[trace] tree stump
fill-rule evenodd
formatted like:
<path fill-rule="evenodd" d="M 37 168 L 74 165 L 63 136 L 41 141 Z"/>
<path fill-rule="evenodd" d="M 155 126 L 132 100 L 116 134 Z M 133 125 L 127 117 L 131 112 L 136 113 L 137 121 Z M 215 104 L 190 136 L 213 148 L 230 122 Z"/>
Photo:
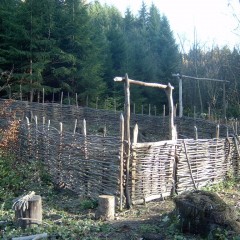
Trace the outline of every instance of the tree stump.
<path fill-rule="evenodd" d="M 96 219 L 107 220 L 107 221 L 114 220 L 115 214 L 115 198 L 114 196 L 106 195 L 100 195 L 99 198 L 99 203 L 98 208 L 96 212 Z"/>
<path fill-rule="evenodd" d="M 24 206 L 26 207 L 22 206 L 20 208 L 16 208 L 15 211 L 15 216 L 17 223 L 18 226 L 22 228 L 25 228 L 32 227 L 35 225 L 43 224 L 42 223 L 42 203 L 41 196 L 37 195 L 35 195 L 33 196 L 27 200 L 27 204 Z"/>

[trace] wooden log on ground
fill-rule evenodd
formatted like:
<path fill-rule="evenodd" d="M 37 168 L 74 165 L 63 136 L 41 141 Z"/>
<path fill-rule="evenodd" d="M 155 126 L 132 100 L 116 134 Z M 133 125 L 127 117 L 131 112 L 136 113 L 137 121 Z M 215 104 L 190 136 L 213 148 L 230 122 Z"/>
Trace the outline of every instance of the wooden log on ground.
<path fill-rule="evenodd" d="M 16 237 L 12 238 L 12 240 L 32 240 L 43 239 L 48 237 L 48 234 L 46 233 L 41 233 L 43 234 L 29 235 L 30 236 Z"/>
<path fill-rule="evenodd" d="M 98 208 L 95 215 L 96 219 L 107 220 L 107 221 L 114 220 L 115 214 L 115 197 L 110 195 L 100 195 L 99 198 L 99 203 Z"/>
<path fill-rule="evenodd" d="M 16 221 L 18 226 L 22 228 L 32 227 L 35 225 L 43 224 L 42 223 L 42 203 L 41 196 L 37 195 L 33 195 L 28 199 L 21 201 L 22 200 L 18 201 L 22 204 L 15 204 L 15 215 Z"/>

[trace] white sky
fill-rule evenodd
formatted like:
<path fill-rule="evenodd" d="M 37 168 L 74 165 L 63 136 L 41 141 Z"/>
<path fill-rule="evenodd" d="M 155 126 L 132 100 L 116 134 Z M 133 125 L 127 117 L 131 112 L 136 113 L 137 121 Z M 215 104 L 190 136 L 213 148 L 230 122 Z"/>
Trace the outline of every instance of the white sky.
<path fill-rule="evenodd" d="M 238 19 L 233 15 L 236 14 L 240 18 L 240 5 L 239 0 L 144 0 L 148 7 L 153 3 L 159 10 L 161 14 L 165 14 L 169 20 L 170 26 L 174 33 L 178 43 L 180 38 L 186 52 L 194 42 L 194 28 L 196 29 L 197 39 L 201 46 L 210 47 L 214 45 L 222 46 L 227 45 L 231 48 L 235 45 L 240 47 L 240 26 L 238 29 Z M 123 14 L 128 6 L 136 16 L 142 4 L 142 0 L 99 0 L 100 3 L 105 3 L 109 5 L 113 5 L 118 8 Z M 230 1 L 231 5 L 227 6 Z"/>

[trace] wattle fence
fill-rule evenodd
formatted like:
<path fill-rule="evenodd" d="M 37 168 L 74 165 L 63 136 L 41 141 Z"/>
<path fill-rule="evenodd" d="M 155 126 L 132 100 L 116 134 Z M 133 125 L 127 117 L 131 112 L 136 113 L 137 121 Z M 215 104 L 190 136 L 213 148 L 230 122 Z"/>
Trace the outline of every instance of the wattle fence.
<path fill-rule="evenodd" d="M 15 101 L 6 103 L 1 99 L 0 106 L 13 113 L 21 120 L 18 145 L 12 146 L 10 151 L 23 161 L 42 163 L 55 184 L 72 190 L 83 197 L 97 198 L 101 194 L 115 195 L 119 204 L 124 201 L 125 197 L 121 190 L 123 186 L 128 188 L 132 204 L 137 204 L 180 193 L 186 190 L 197 189 L 208 184 L 216 183 L 223 180 L 229 175 L 239 177 L 240 164 L 239 151 L 239 139 L 233 126 L 220 125 L 220 137 L 215 138 L 217 124 L 205 121 L 201 119 L 179 118 L 175 119 L 180 136 L 189 137 L 172 141 L 166 141 L 168 134 L 168 118 L 152 116 L 136 115 L 131 115 L 131 125 L 137 122 L 139 126 L 139 142 L 131 144 L 130 159 L 130 173 L 129 180 L 126 187 L 125 162 L 121 162 L 121 150 L 122 142 L 120 136 L 120 112 L 101 110 L 48 103 L 44 104 Z M 195 140 L 194 127 L 198 122 L 198 139 Z M 6 126 L 6 120 L 0 119 L 1 126 Z M 157 138 L 162 141 L 156 142 Z"/>
<path fill-rule="evenodd" d="M 50 176 L 53 182 L 60 187 L 68 188 L 77 193 L 81 196 L 86 197 L 97 198 L 99 194 L 113 194 L 119 197 L 119 157 L 118 159 L 120 144 L 119 139 L 112 137 L 96 135 L 90 135 L 86 136 L 82 134 L 76 133 L 75 134 L 62 131 L 47 125 L 39 125 L 35 123 L 29 124 L 26 123 L 21 125 L 19 139 L 19 148 L 11 150 L 22 159 L 29 161 L 36 161 L 44 164 L 45 169 Z"/>
<path fill-rule="evenodd" d="M 198 189 L 204 186 L 220 182 L 231 176 L 239 178 L 240 164 L 239 146 L 240 144 L 238 137 L 228 137 L 230 138 L 208 139 L 201 139 L 197 140 L 191 139 L 179 139 L 176 141 L 165 141 L 150 143 L 138 143 L 132 146 L 131 179 L 129 189 L 131 193 L 131 199 L 133 203 L 142 203 L 156 199 L 172 195 L 176 193 L 179 194 L 187 190 Z"/>

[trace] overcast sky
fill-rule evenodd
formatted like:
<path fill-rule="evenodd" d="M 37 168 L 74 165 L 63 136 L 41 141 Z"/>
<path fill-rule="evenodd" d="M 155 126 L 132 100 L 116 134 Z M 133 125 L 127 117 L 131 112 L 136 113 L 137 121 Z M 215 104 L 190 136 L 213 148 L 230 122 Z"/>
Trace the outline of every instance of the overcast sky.
<path fill-rule="evenodd" d="M 159 10 L 161 14 L 165 14 L 175 35 L 175 37 L 178 42 L 181 40 L 186 51 L 193 43 L 194 39 L 194 27 L 196 30 L 197 36 L 197 40 L 203 45 L 210 47 L 213 45 L 218 45 L 221 47 L 225 45 L 231 47 L 235 45 L 240 45 L 240 28 L 238 29 L 238 21 L 234 14 L 240 18 L 240 5 L 239 0 L 144 0 L 148 7 L 153 3 Z M 99 2 L 108 4 L 109 5 L 113 5 L 118 8 L 123 14 L 128 6 L 136 16 L 137 12 L 141 8 L 142 0 L 99 0 Z"/>

